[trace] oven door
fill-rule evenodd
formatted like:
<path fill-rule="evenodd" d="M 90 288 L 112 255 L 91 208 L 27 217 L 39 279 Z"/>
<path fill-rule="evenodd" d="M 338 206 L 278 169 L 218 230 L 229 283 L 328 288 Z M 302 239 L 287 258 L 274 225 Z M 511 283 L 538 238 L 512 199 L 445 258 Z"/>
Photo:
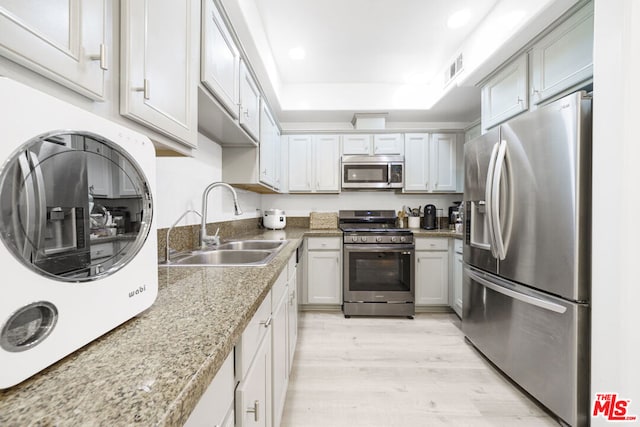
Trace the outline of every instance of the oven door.
<path fill-rule="evenodd" d="M 414 302 L 415 288 L 414 278 L 415 258 L 414 245 L 396 245 L 356 244 L 352 245 L 346 244 L 344 248 L 344 267 L 343 271 L 344 297 L 344 302 Z"/>

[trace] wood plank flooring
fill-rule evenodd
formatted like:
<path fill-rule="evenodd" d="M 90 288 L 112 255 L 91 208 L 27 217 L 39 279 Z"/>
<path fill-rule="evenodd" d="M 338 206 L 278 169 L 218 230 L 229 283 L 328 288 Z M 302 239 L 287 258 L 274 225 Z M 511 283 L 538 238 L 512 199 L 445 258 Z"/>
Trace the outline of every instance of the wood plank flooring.
<path fill-rule="evenodd" d="M 559 426 L 552 418 L 528 397 L 501 376 L 465 341 L 459 326 L 459 320 L 454 314 L 419 314 L 412 320 L 401 318 L 346 318 L 340 312 L 301 312 L 299 338 L 281 427 L 347 427 L 500 426 Z"/>

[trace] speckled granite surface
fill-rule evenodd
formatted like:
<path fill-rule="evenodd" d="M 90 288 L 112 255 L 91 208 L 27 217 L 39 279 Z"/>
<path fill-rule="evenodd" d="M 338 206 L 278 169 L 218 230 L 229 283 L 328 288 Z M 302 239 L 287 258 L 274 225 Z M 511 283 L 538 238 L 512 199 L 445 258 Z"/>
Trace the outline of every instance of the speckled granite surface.
<path fill-rule="evenodd" d="M 448 229 L 438 230 L 413 229 L 412 229 L 411 230 L 415 237 L 444 237 L 462 239 L 463 236 L 462 233 L 457 233 L 454 231 Z"/>
<path fill-rule="evenodd" d="M 31 378 L 10 389 L 0 391 L 0 426 L 176 426 L 184 423 L 239 338 L 242 332 L 304 236 L 342 236 L 340 229 L 314 230 L 288 227 L 284 230 L 254 232 L 236 237 L 271 239 L 285 238 L 290 242 L 266 267 L 199 267 L 159 268 L 159 296 L 151 308 Z M 455 236 L 455 233 L 425 231 L 416 231 L 419 236 Z"/>

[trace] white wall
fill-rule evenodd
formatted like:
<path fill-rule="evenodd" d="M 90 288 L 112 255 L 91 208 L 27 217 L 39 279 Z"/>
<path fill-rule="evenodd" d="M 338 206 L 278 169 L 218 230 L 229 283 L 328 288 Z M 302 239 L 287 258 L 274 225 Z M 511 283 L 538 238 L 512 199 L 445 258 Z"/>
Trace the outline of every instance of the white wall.
<path fill-rule="evenodd" d="M 595 0 L 593 171 L 592 292 L 592 400 L 595 393 L 618 393 L 618 399 L 630 399 L 627 415 L 634 415 L 640 418 L 640 311 L 638 307 L 640 299 L 640 282 L 638 278 L 638 209 L 640 205 L 640 141 L 638 137 L 638 126 L 640 89 L 638 75 L 640 63 L 640 4 L 637 0 Z M 592 418 L 592 426 L 612 425 L 602 417 Z M 607 206 L 618 206 L 613 215 Z M 638 425 L 634 422 L 618 422 L 622 425 Z"/>
<path fill-rule="evenodd" d="M 189 209 L 202 210 L 202 194 L 205 188 L 212 182 L 221 181 L 221 146 L 199 133 L 198 138 L 198 149 L 194 151 L 194 157 L 157 157 L 157 182 L 156 211 L 158 220 L 157 224 L 158 228 L 167 228 L 177 220 L 182 213 Z M 208 222 L 247 218 L 259 216 L 258 210 L 261 206 L 260 195 L 252 192 L 236 189 L 243 215 L 239 217 L 234 215 L 233 206 L 233 200 L 230 192 L 223 188 L 216 188 L 211 191 L 208 200 Z M 179 225 L 196 224 L 201 222 L 197 215 L 190 212 Z"/>

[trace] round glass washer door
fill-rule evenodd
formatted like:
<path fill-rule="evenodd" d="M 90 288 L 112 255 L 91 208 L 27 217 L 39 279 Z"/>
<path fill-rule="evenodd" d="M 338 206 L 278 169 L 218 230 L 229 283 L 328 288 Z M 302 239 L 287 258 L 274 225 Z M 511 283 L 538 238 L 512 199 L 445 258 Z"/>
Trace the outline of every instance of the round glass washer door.
<path fill-rule="evenodd" d="M 114 273 L 132 260 L 142 247 L 149 234 L 153 211 L 152 196 L 144 173 L 135 160 L 116 144 L 92 133 L 61 131 L 39 136 L 22 144 L 3 165 L 0 171 L 0 239 L 18 261 L 39 274 L 62 282 L 84 282 L 98 279 Z"/>

